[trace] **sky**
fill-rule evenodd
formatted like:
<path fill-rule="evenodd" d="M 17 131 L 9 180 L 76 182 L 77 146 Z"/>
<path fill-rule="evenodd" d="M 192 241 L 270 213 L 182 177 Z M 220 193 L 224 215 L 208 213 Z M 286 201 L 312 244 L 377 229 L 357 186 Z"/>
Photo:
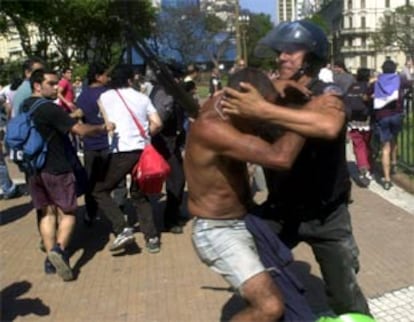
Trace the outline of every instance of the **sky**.
<path fill-rule="evenodd" d="M 263 13 L 271 15 L 271 18 L 273 22 L 275 22 L 276 6 L 276 1 L 274 0 L 240 0 L 239 3 L 242 9 L 247 9 L 255 13 Z"/>

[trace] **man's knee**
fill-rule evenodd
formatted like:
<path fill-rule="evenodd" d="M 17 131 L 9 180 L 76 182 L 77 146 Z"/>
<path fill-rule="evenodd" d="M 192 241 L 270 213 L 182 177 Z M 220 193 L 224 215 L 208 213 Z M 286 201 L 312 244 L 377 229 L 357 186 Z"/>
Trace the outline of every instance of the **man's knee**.
<path fill-rule="evenodd" d="M 258 308 L 266 318 L 271 321 L 274 321 L 278 319 L 283 316 L 285 308 L 284 309 L 284 304 L 282 299 L 274 295 L 268 298 L 267 298 L 262 301 L 262 305 Z"/>
<path fill-rule="evenodd" d="M 263 318 L 263 320 L 273 321 L 283 316 L 284 310 L 284 302 L 281 294 L 268 272 L 262 272 L 246 281 L 242 287 L 242 292 L 243 296 L 248 302 L 252 309 L 257 311 Z"/>

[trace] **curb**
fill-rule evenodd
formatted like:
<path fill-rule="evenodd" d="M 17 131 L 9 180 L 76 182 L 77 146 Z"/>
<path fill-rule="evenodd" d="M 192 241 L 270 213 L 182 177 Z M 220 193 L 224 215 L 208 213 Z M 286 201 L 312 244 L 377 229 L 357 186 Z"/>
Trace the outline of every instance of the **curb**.
<path fill-rule="evenodd" d="M 409 193 L 414 195 L 414 180 L 410 179 L 410 177 L 409 176 L 402 173 L 396 173 L 396 174 L 392 176 L 392 181 L 397 185 L 408 192 Z"/>

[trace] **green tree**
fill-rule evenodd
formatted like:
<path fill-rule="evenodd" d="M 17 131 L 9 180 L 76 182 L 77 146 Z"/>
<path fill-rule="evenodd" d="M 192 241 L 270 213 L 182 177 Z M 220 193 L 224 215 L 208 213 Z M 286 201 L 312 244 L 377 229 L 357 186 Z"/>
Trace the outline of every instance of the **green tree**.
<path fill-rule="evenodd" d="M 155 34 L 155 42 L 158 46 L 155 48 L 159 56 L 166 57 L 173 57 L 177 60 L 186 64 L 194 61 L 196 57 L 203 54 L 209 39 L 206 29 L 207 21 L 212 29 L 213 28 L 212 17 L 207 18 L 204 14 L 200 12 L 198 8 L 193 6 L 189 6 L 182 8 L 176 8 L 172 7 L 164 8 L 158 17 Z"/>
<path fill-rule="evenodd" d="M 374 46 L 379 50 L 389 46 L 397 46 L 406 54 L 407 58 L 409 57 L 413 58 L 414 52 L 414 6 L 408 4 L 397 8 L 393 11 L 387 12 L 382 19 L 380 19 L 379 31 L 373 35 Z"/>
<path fill-rule="evenodd" d="M 331 33 L 330 32 L 330 29 L 328 24 L 324 17 L 321 15 L 317 13 L 313 15 L 312 15 L 309 21 L 317 25 L 327 34 Z"/>
<path fill-rule="evenodd" d="M 205 29 L 205 37 L 203 41 L 205 45 L 204 48 L 204 55 L 208 57 L 215 67 L 218 67 L 220 62 L 222 58 L 226 52 L 232 45 L 233 35 L 225 30 L 227 26 L 225 22 L 216 16 L 211 14 L 206 16 L 205 17 L 204 25 Z"/>
<path fill-rule="evenodd" d="M 13 25 L 18 31 L 23 49 L 27 56 L 38 55 L 50 61 L 49 48 L 52 43 L 58 51 L 61 65 L 68 65 L 75 61 L 102 60 L 108 63 L 114 62 L 119 56 L 122 42 L 126 39 L 122 39 L 123 23 L 129 22 L 138 34 L 145 37 L 150 34 L 151 28 L 155 13 L 150 0 L 69 0 L 13 1 L 0 0 L 1 11 L 0 16 L 0 32 L 7 33 Z M 30 26 L 35 26 L 39 32 L 39 36 L 34 44 L 29 31 Z"/>
<path fill-rule="evenodd" d="M 247 27 L 247 43 L 248 61 L 250 66 L 259 67 L 265 69 L 273 69 L 275 66 L 275 57 L 261 58 L 257 57 L 254 53 L 254 50 L 258 41 L 268 33 L 273 27 L 270 16 L 262 13 L 260 14 L 249 13 L 250 19 L 249 25 Z"/>
<path fill-rule="evenodd" d="M 39 41 L 33 43 L 33 39 L 31 39 L 29 29 L 31 25 L 35 24 L 35 20 L 43 21 L 47 19 L 46 11 L 40 9 L 43 7 L 38 5 L 38 2 L 32 1 L 12 1 L 0 0 L 0 33 L 7 35 L 14 26 L 16 28 L 21 40 L 21 46 L 26 55 L 30 56 L 33 55 L 37 55 L 46 58 L 45 52 L 41 52 L 41 46 L 36 45 L 39 42 L 43 42 L 47 40 L 42 32 L 44 31 L 39 29 Z"/>

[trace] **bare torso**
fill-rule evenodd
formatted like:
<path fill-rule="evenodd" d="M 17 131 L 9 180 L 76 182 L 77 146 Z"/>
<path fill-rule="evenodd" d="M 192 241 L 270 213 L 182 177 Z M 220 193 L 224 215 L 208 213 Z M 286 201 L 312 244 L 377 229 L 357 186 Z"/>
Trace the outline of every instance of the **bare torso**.
<path fill-rule="evenodd" d="M 215 141 L 220 140 L 220 131 L 225 131 L 229 125 L 228 120 L 223 120 L 212 106 L 217 97 L 206 102 L 202 108 L 199 116 L 196 121 L 192 124 L 187 140 L 184 165 L 189 194 L 188 209 L 191 214 L 198 217 L 214 219 L 228 219 L 244 217 L 251 199 L 246 163 L 226 156 L 220 153 L 223 143 L 219 149 L 216 148 Z"/>

